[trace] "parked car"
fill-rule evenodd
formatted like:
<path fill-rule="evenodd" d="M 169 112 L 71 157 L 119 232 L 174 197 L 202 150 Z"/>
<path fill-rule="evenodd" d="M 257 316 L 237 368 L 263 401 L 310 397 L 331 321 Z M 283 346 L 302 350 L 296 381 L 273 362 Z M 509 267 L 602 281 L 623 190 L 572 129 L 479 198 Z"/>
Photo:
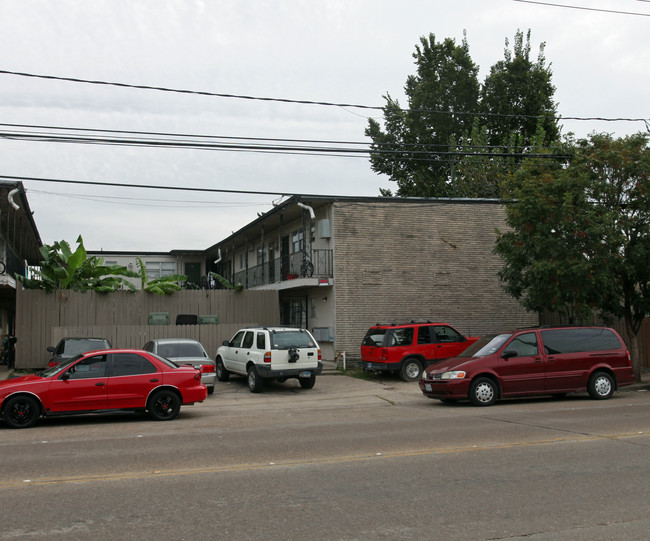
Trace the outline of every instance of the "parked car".
<path fill-rule="evenodd" d="M 276 380 L 282 382 L 290 378 L 297 378 L 302 388 L 307 389 L 313 388 L 317 375 L 322 372 L 321 351 L 317 342 L 306 329 L 275 327 L 258 327 L 239 330 L 231 340 L 223 342 L 222 346 L 218 348 L 216 356 L 217 380 L 228 381 L 231 373 L 247 376 L 250 392 L 259 392 L 263 390 L 265 380 Z"/>
<path fill-rule="evenodd" d="M 52 367 L 57 365 L 63 361 L 85 352 L 92 351 L 109 349 L 112 347 L 110 342 L 106 339 L 102 338 L 78 337 L 65 337 L 59 341 L 56 347 L 48 346 L 47 351 L 53 353 L 48 363 L 48 367 Z"/>
<path fill-rule="evenodd" d="M 622 339 L 613 329 L 602 327 L 552 327 L 546 328 L 532 328 L 489 335 L 476 342 L 457 357 L 430 367 L 423 373 L 419 386 L 425 396 L 448 402 L 467 399 L 475 406 L 490 406 L 499 398 L 538 395 L 563 395 L 567 393 L 587 391 L 593 399 L 607 399 L 611 397 L 615 389 L 634 383 L 634 376 L 629 353 Z"/>
<path fill-rule="evenodd" d="M 57 415 L 99 412 L 110 410 L 147 411 L 152 418 L 158 420 L 171 420 L 178 415 L 181 405 L 189 405 L 205 400 L 208 391 L 201 381 L 201 372 L 190 366 L 180 366 L 160 356 L 140 350 L 122 349 L 111 349 L 80 354 L 40 373 L 6 380 L 0 382 L 0 412 L 6 424 L 14 428 L 26 428 L 34 425 L 41 416 L 49 417 Z"/>
<path fill-rule="evenodd" d="M 405 324 L 377 324 L 368 330 L 362 342 L 361 349 L 362 366 L 363 370 L 371 372 L 398 372 L 404 381 L 416 381 L 421 375 L 423 370 L 431 364 L 446 358 L 455 357 L 480 337 L 465 337 L 450 325 L 445 323 L 421 322 L 412 322 Z"/>
<path fill-rule="evenodd" d="M 143 350 L 155 353 L 172 361 L 178 365 L 188 364 L 200 370 L 202 375 L 201 381 L 208 388 L 208 394 L 213 394 L 216 380 L 216 362 L 209 357 L 202 344 L 198 341 L 190 339 L 179 339 L 169 338 L 163 339 L 151 340 L 144 345 Z"/>

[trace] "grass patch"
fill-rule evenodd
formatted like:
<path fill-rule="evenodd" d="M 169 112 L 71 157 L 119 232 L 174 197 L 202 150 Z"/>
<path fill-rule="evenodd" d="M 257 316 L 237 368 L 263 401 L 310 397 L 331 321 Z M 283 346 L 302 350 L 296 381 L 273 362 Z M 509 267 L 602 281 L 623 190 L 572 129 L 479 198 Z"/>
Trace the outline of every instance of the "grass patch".
<path fill-rule="evenodd" d="M 359 379 L 371 381 L 372 380 L 376 380 L 377 378 L 376 374 L 362 370 L 361 368 L 349 368 L 341 371 L 342 375 L 353 377 Z"/>

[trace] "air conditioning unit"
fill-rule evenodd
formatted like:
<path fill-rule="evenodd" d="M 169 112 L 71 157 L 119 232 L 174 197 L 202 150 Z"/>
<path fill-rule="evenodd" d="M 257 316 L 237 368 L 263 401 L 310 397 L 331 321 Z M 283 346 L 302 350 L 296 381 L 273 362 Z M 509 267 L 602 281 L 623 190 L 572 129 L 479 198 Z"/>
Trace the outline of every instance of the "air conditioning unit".
<path fill-rule="evenodd" d="M 327 239 L 331 237 L 331 224 L 329 219 L 322 219 L 318 221 L 318 234 L 319 238 Z"/>
<path fill-rule="evenodd" d="M 333 327 L 315 327 L 312 329 L 312 333 L 317 342 L 321 343 L 322 342 L 334 342 L 334 331 Z"/>

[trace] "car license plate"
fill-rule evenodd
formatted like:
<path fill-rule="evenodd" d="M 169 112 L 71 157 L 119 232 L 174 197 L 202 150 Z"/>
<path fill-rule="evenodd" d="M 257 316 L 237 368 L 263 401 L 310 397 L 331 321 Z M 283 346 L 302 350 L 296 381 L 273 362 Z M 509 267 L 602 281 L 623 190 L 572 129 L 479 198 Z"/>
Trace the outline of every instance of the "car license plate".
<path fill-rule="evenodd" d="M 433 391 L 432 390 L 432 385 L 430 384 L 425 384 L 425 390 L 429 392 Z"/>
<path fill-rule="evenodd" d="M 299 377 L 309 377 L 311 376 L 311 372 L 309 371 L 303 371 L 299 373 Z"/>

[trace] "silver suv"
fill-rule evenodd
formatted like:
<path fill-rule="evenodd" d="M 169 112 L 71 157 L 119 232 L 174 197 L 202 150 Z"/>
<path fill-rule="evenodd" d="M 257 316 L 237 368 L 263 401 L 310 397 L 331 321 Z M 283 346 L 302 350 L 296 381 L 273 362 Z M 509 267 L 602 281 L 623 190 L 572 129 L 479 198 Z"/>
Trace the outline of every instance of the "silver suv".
<path fill-rule="evenodd" d="M 217 349 L 216 364 L 217 379 L 223 382 L 228 381 L 231 373 L 247 376 L 250 392 L 259 392 L 263 390 L 265 380 L 274 380 L 283 382 L 290 378 L 297 378 L 303 389 L 311 389 L 315 383 L 316 376 L 322 372 L 321 351 L 314 337 L 306 329 L 275 327 L 256 327 L 239 330 L 230 341 L 224 341 L 222 346 Z"/>

